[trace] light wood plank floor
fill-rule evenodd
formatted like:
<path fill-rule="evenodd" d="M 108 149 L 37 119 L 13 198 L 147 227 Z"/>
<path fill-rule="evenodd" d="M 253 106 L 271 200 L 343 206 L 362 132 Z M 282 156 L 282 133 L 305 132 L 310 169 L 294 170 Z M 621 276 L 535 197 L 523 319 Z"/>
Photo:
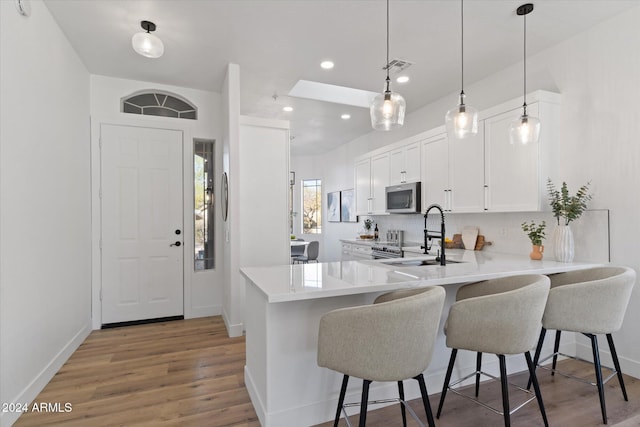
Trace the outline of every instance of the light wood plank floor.
<path fill-rule="evenodd" d="M 72 411 L 65 413 L 25 413 L 15 426 L 216 426 L 258 427 L 259 423 L 243 382 L 243 372 L 245 349 L 244 338 L 228 338 L 221 317 L 204 318 L 94 331 L 37 397 L 36 402 L 72 404 Z M 560 377 L 551 377 L 547 371 L 540 370 L 540 381 L 551 427 L 586 427 L 602 425 L 596 388 Z M 441 419 L 436 421 L 438 427 L 492 427 L 502 425 L 500 417 L 481 407 L 450 393 L 447 397 Z M 640 381 L 625 375 L 630 402 L 624 402 L 617 381 L 612 379 L 605 388 L 610 427 L 623 422 L 625 427 L 640 426 Z M 373 427 L 401 426 L 400 410 L 395 406 L 369 411 L 367 425 Z M 536 404 L 532 403 L 512 416 L 512 426 L 541 426 L 542 422 Z M 501 395 L 498 384 L 482 383 L 480 395 L 499 408 Z M 591 375 L 591 366 L 566 360 L 562 368 L 581 375 Z M 411 405 L 423 421 L 425 417 L 420 401 L 412 401 Z M 513 376 L 513 381 L 519 384 L 526 383 L 526 377 L 521 374 Z M 438 405 L 439 393 L 430 397 L 434 412 Z M 418 425 L 410 418 L 408 426 Z"/>

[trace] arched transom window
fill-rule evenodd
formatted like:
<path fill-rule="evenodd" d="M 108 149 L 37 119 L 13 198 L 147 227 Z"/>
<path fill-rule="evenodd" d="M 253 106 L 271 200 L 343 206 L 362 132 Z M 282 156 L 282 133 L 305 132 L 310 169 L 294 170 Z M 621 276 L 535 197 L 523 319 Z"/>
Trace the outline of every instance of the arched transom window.
<path fill-rule="evenodd" d="M 197 107 L 185 99 L 177 95 L 159 91 L 147 91 L 135 93 L 128 97 L 122 98 L 121 103 L 121 112 L 126 113 L 168 117 L 197 120 Z"/>

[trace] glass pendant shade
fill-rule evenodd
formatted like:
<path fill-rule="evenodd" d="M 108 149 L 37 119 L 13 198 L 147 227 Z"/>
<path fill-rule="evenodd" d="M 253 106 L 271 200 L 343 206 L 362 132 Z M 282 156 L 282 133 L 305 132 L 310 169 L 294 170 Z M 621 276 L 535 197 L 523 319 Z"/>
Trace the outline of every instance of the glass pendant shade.
<path fill-rule="evenodd" d="M 159 38 L 150 33 L 156 30 L 156 24 L 150 21 L 141 21 L 140 25 L 144 31 L 133 35 L 131 39 L 131 45 L 137 53 L 148 58 L 160 58 L 164 52 L 164 46 Z"/>
<path fill-rule="evenodd" d="M 540 131 L 540 122 L 538 118 L 529 116 L 525 113 L 516 120 L 512 122 L 509 127 L 509 133 L 510 143 L 514 144 L 518 143 L 522 144 L 537 143 Z"/>
<path fill-rule="evenodd" d="M 164 46 L 161 40 L 156 36 L 148 32 L 138 32 L 132 38 L 132 47 L 140 55 L 150 58 L 158 58 L 162 56 L 164 52 Z"/>
<path fill-rule="evenodd" d="M 448 135 L 453 136 L 459 139 L 463 139 L 470 135 L 477 134 L 478 132 L 478 112 L 475 108 L 468 106 L 463 103 L 461 103 L 451 109 L 446 113 L 445 122 Z"/>
<path fill-rule="evenodd" d="M 403 126 L 406 107 L 405 99 L 399 94 L 388 90 L 383 93 L 377 95 L 374 99 L 370 107 L 370 111 L 372 127 L 376 130 L 387 131 Z"/>

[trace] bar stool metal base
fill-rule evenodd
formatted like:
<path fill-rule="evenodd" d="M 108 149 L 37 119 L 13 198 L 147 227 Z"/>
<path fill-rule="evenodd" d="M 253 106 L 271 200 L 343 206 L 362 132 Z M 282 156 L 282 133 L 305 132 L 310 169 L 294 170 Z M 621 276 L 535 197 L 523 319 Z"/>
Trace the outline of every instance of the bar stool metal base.
<path fill-rule="evenodd" d="M 607 339 L 614 364 L 614 368 L 601 365 L 596 334 L 585 333 L 581 333 L 585 336 L 590 339 L 592 348 L 593 357 L 593 361 L 586 360 L 575 356 L 571 356 L 560 352 L 559 349 L 561 330 L 557 330 L 555 335 L 554 352 L 540 360 L 540 355 L 546 333 L 546 329 L 542 328 L 536 350 L 533 363 L 535 368 L 539 367 L 546 370 L 550 370 L 552 376 L 556 373 L 565 377 L 597 387 L 599 396 L 603 423 L 607 425 L 608 419 L 606 412 L 606 408 L 604 392 L 604 384 L 617 375 L 620 384 L 624 400 L 628 402 L 628 398 L 613 339 L 611 334 L 606 334 Z M 593 365 L 595 370 L 595 382 L 557 370 L 556 366 L 558 356 L 566 357 L 575 360 L 588 363 Z M 602 367 L 612 372 L 607 378 L 603 379 L 602 372 Z M 543 366 L 542 363 L 553 357 L 552 367 Z M 529 390 L 531 383 L 531 378 L 526 386 Z"/>
<path fill-rule="evenodd" d="M 477 352 L 477 370 L 451 384 L 450 382 L 451 375 L 458 349 L 452 349 L 451 356 L 436 416 L 436 419 L 440 417 L 447 391 L 451 392 L 472 401 L 497 414 L 503 416 L 505 427 L 510 427 L 510 416 L 533 400 L 537 399 L 545 427 L 549 427 L 538 383 L 535 374 L 534 365 L 529 352 L 525 353 L 528 369 L 533 382 L 535 392 L 530 391 L 517 385 L 507 381 L 506 363 L 506 359 L 504 355 L 497 355 L 500 362 L 500 378 L 482 371 L 481 370 L 482 353 Z M 485 376 L 501 383 L 503 409 L 501 410 L 494 408 L 478 399 L 480 376 Z M 508 386 L 511 386 L 531 396 L 525 401 L 514 408 L 510 409 Z M 456 389 L 454 387 L 472 377 L 476 378 L 475 389 L 475 396 L 471 396 Z"/>
<path fill-rule="evenodd" d="M 366 424 L 366 416 L 368 405 L 375 404 L 396 403 L 400 403 L 402 416 L 403 426 L 406 427 L 406 414 L 405 410 L 408 410 L 413 419 L 417 422 L 420 427 L 427 427 L 419 418 L 415 412 L 411 407 L 404 399 L 404 389 L 402 381 L 398 381 L 399 398 L 376 400 L 368 400 L 369 385 L 373 381 L 363 380 L 363 386 L 361 402 L 344 403 L 344 401 L 349 375 L 344 375 L 336 414 L 333 427 L 337 427 L 340 419 L 340 413 L 344 414 L 345 421 L 349 427 L 353 427 L 346 411 L 348 407 L 360 406 L 361 410 L 360 415 L 359 426 L 364 427 Z M 433 417 L 423 376 L 422 374 L 413 378 L 418 381 L 421 392 L 429 427 L 435 427 L 435 423 Z"/>

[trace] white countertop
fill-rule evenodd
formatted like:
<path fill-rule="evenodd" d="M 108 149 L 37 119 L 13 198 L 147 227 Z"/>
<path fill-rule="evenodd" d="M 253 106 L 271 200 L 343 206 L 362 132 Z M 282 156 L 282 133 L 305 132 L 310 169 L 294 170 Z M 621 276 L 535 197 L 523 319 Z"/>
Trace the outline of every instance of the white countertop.
<path fill-rule="evenodd" d="M 519 274 L 548 274 L 588 268 L 597 265 L 592 263 L 562 263 L 550 260 L 533 261 L 526 255 L 516 255 L 454 249 L 446 251 L 447 260 L 461 261 L 457 264 L 420 266 L 396 266 L 384 264 L 388 262 L 407 261 L 416 259 L 435 258 L 427 255 L 389 260 L 346 261 L 273 266 L 265 267 L 246 267 L 239 270 L 248 280 L 248 286 L 256 286 L 267 298 L 268 302 L 282 302 L 386 291 L 417 286 L 457 284 Z"/>

